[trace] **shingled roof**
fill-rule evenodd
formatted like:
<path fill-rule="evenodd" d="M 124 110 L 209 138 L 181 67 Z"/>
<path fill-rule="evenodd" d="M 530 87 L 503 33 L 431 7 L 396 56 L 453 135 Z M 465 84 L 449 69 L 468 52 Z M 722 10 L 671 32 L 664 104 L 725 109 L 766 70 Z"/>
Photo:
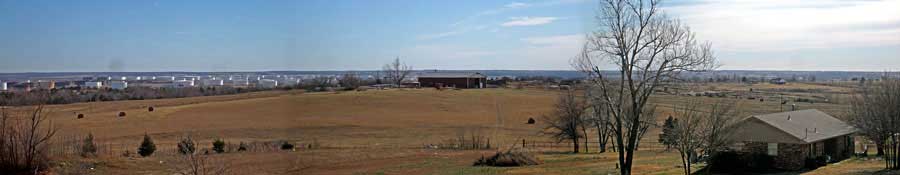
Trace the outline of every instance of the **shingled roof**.
<path fill-rule="evenodd" d="M 855 128 L 842 121 L 816 109 L 785 112 L 752 116 L 744 120 L 742 123 L 747 123 L 754 120 L 759 122 L 752 123 L 763 123 L 792 137 L 793 142 L 808 143 L 812 143 L 827 139 L 850 134 L 856 132 Z M 757 136 L 753 138 L 765 139 L 766 137 L 775 138 L 778 136 Z M 751 135 L 754 131 L 743 131 L 746 133 Z M 755 132 L 757 133 L 767 133 L 765 132 Z"/>
<path fill-rule="evenodd" d="M 421 74 L 417 77 L 422 78 L 486 78 L 486 76 L 477 72 L 426 72 Z"/>

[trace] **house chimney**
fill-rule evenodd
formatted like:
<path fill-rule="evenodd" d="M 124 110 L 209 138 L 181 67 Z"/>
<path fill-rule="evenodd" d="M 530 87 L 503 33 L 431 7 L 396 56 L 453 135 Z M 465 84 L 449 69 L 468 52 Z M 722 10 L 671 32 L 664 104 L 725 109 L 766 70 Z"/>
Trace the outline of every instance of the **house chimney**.
<path fill-rule="evenodd" d="M 791 120 L 791 115 L 788 115 L 787 118 L 787 120 Z"/>

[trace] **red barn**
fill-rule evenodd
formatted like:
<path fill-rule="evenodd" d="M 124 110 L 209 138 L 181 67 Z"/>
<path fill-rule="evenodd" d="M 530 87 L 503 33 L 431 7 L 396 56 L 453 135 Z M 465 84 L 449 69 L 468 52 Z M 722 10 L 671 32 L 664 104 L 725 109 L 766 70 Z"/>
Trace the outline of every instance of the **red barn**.
<path fill-rule="evenodd" d="M 486 84 L 487 80 L 487 76 L 477 72 L 427 72 L 418 76 L 418 81 L 422 87 L 444 87 L 467 88 L 484 88 Z"/>

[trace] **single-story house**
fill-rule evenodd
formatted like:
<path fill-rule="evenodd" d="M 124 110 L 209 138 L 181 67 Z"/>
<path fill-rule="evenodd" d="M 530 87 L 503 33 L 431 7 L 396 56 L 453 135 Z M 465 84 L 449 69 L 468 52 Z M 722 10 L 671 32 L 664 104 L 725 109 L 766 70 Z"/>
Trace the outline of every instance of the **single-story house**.
<path fill-rule="evenodd" d="M 477 72 L 426 72 L 421 74 L 417 77 L 418 81 L 422 87 L 443 87 L 466 88 L 484 88 L 486 84 L 487 80 L 487 76 Z"/>
<path fill-rule="evenodd" d="M 833 161 L 842 160 L 850 157 L 854 150 L 852 134 L 856 132 L 855 128 L 840 120 L 816 109 L 803 110 L 751 116 L 735 124 L 734 138 L 736 142 L 734 149 L 739 152 L 754 154 L 763 154 L 774 157 L 771 167 L 787 170 L 798 170 L 806 167 L 807 159 L 819 159 L 824 158 Z"/>

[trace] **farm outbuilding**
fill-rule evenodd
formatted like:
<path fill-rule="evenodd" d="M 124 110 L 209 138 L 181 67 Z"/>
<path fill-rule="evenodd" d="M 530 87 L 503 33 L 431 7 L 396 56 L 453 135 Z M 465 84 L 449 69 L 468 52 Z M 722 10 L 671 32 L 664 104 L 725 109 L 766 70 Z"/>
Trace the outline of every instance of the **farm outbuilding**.
<path fill-rule="evenodd" d="M 735 149 L 739 152 L 760 155 L 767 155 L 773 158 L 772 167 L 787 170 L 798 170 L 808 166 L 808 160 L 825 160 L 832 162 L 848 158 L 853 154 L 854 144 L 852 135 L 856 132 L 855 128 L 842 121 L 816 109 L 803 110 L 752 116 L 743 120 L 736 124 L 734 138 L 736 142 Z"/>
<path fill-rule="evenodd" d="M 278 87 L 278 82 L 277 80 L 267 79 L 263 79 L 259 80 L 257 85 L 255 86 L 262 88 L 273 88 Z"/>
<path fill-rule="evenodd" d="M 128 83 L 125 81 L 111 81 L 110 83 L 110 87 L 111 89 L 122 90 L 127 88 L 128 87 Z"/>
<path fill-rule="evenodd" d="M 484 88 L 486 83 L 487 76 L 477 72 L 428 72 L 422 74 L 418 76 L 418 81 L 422 87 L 444 87 L 467 88 Z"/>
<path fill-rule="evenodd" d="M 192 80 L 176 80 L 172 82 L 172 87 L 179 88 L 187 87 L 191 87 L 195 86 L 195 82 Z"/>
<path fill-rule="evenodd" d="M 83 87 L 86 88 L 93 89 L 97 89 L 102 88 L 102 82 L 96 81 L 88 81 L 86 82 L 85 82 Z"/>

